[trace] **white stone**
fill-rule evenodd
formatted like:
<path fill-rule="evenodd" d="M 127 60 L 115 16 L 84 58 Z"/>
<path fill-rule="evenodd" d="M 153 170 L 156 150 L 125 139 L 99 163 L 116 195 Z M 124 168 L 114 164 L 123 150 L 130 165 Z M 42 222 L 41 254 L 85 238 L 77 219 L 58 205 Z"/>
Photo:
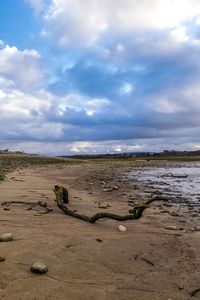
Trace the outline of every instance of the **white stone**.
<path fill-rule="evenodd" d="M 169 225 L 171 226 L 166 226 L 165 229 L 170 230 L 178 230 L 177 226 L 173 225 Z"/>
<path fill-rule="evenodd" d="M 32 264 L 31 269 L 32 272 L 40 274 L 45 274 L 48 270 L 47 264 L 46 266 L 44 263 L 40 262 L 36 262 Z"/>
<path fill-rule="evenodd" d="M 5 233 L 1 235 L 0 236 L 0 242 L 6 242 L 14 240 L 13 239 L 12 233 Z"/>
<path fill-rule="evenodd" d="M 118 228 L 118 230 L 122 232 L 126 232 L 127 230 L 125 226 L 121 225 L 119 225 Z"/>
<path fill-rule="evenodd" d="M 119 190 L 119 187 L 117 186 L 112 186 L 113 190 Z"/>

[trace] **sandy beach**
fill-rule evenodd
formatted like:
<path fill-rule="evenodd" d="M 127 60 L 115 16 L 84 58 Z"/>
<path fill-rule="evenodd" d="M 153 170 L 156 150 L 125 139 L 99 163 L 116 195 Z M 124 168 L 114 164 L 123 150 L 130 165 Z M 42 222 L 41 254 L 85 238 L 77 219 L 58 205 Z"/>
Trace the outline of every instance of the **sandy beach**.
<path fill-rule="evenodd" d="M 0 285 L 0 299 L 17 300 L 43 300 L 47 299 L 70 300 L 108 299 L 155 300 L 178 300 L 199 299 L 200 295 L 199 290 L 200 259 L 199 255 L 200 239 L 200 232 L 197 227 L 200 219 L 198 215 L 193 218 L 185 209 L 173 214 L 179 207 L 176 202 L 164 207 L 162 202 L 155 202 L 145 210 L 143 216 L 138 220 L 122 222 L 104 219 L 92 224 L 67 216 L 56 206 L 53 188 L 56 184 L 65 186 L 69 192 L 69 208 L 90 216 L 103 210 L 99 208 L 99 203 L 105 202 L 111 205 L 105 210 L 121 214 L 126 214 L 134 202 L 148 196 L 139 195 L 144 188 L 142 184 L 136 180 L 132 183 L 127 174 L 134 171 L 134 166 L 106 162 L 96 163 L 86 163 L 36 166 L 16 170 L 7 174 L 6 179 L 0 183 L 0 233 L 13 233 L 13 241 L 0 243 L 0 255 L 5 255 L 5 261 L 0 263 L 1 272 Z M 48 267 L 48 272 L 42 275 L 34 274 L 30 271 L 31 266 L 34 261 L 44 262 Z M 46 214 L 43 207 L 36 205 L 38 201 L 45 202 L 53 210 Z M 121 232 L 117 229 L 120 224 L 126 226 L 127 232 Z M 118 186 L 111 191 L 105 190 L 109 187 Z M 177 227 L 173 230 L 165 229 L 170 226 Z M 10 203 L 16 201 L 22 203 Z"/>

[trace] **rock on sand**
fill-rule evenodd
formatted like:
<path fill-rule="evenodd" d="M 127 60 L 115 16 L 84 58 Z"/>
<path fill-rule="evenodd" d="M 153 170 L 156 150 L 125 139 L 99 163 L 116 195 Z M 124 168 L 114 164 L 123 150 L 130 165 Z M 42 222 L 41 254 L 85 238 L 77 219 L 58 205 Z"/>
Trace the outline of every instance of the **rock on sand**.
<path fill-rule="evenodd" d="M 43 264 L 45 263 L 40 262 L 37 262 L 33 263 L 31 267 L 31 271 L 34 273 L 43 274 L 47 273 L 48 269 L 47 265 Z"/>
<path fill-rule="evenodd" d="M 13 240 L 13 238 L 12 233 L 5 233 L 1 235 L 0 236 L 0 242 L 8 242 Z"/>
<path fill-rule="evenodd" d="M 125 226 L 121 225 L 119 225 L 118 228 L 118 230 L 122 232 L 126 232 L 127 230 Z"/>

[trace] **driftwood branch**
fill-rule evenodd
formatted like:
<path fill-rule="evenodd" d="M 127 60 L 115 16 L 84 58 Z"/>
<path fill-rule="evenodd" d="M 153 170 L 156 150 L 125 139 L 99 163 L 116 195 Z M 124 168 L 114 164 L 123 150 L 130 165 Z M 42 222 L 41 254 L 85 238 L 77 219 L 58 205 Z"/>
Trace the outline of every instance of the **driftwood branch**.
<path fill-rule="evenodd" d="M 167 201 L 168 199 L 158 195 L 153 197 L 129 211 L 129 214 L 125 215 L 120 215 L 109 213 L 102 212 L 98 213 L 93 216 L 88 216 L 80 214 L 74 211 L 69 209 L 64 203 L 69 203 L 68 194 L 68 193 L 67 189 L 61 186 L 55 186 L 54 190 L 56 197 L 56 201 L 57 205 L 65 214 L 75 218 L 77 218 L 90 223 L 94 223 L 98 220 L 103 218 L 107 218 L 119 221 L 134 220 L 139 219 L 142 215 L 143 211 L 148 207 L 148 205 L 155 201 L 159 201 L 162 200 Z"/>

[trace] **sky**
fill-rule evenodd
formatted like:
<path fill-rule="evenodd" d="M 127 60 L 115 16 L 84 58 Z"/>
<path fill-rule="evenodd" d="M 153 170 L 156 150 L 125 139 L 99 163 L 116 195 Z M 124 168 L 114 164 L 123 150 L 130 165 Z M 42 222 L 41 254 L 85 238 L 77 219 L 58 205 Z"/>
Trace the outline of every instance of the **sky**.
<path fill-rule="evenodd" d="M 200 0 L 47 0 L 0 0 L 0 148 L 52 155 L 96 153 L 108 153 L 150 151 L 160 151 L 168 149 L 187 150 L 200 150 Z"/>

